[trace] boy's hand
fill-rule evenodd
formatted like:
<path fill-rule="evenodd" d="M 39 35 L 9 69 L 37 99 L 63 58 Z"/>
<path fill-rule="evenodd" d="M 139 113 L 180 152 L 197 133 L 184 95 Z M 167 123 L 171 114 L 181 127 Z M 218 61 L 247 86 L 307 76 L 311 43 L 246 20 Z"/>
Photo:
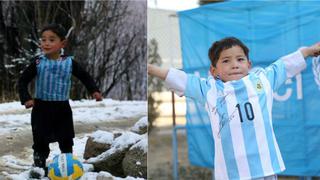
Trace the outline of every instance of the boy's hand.
<path fill-rule="evenodd" d="M 307 47 L 301 48 L 301 51 L 303 55 L 305 58 L 309 56 L 319 56 L 320 54 L 320 42 L 318 43 L 317 43 L 311 46 Z"/>
<path fill-rule="evenodd" d="M 30 108 L 34 106 L 34 100 L 29 100 L 24 103 L 26 109 Z"/>
<path fill-rule="evenodd" d="M 95 92 L 91 95 L 97 100 L 95 101 L 102 101 L 102 97 L 101 93 L 97 92 Z"/>

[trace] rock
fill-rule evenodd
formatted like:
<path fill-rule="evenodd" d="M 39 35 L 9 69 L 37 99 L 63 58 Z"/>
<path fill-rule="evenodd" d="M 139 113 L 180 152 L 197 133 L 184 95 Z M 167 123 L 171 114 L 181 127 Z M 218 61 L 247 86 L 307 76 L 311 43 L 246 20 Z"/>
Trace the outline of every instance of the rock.
<path fill-rule="evenodd" d="M 138 120 L 132 128 L 131 126 L 131 131 L 133 132 L 141 135 L 147 133 L 148 129 L 148 121 L 147 117 L 145 117 L 141 118 L 139 121 Z"/>
<path fill-rule="evenodd" d="M 121 136 L 123 134 L 120 132 L 116 132 L 113 134 L 115 139 Z"/>
<path fill-rule="evenodd" d="M 88 163 L 93 164 L 94 168 L 96 172 L 102 171 L 106 171 L 111 173 L 113 175 L 119 177 L 125 177 L 122 166 L 122 162 L 125 155 L 132 145 L 136 144 L 138 142 L 143 138 L 147 139 L 146 137 L 132 132 L 123 132 L 120 137 L 115 138 L 111 146 L 111 148 L 98 156 L 87 160 Z"/>
<path fill-rule="evenodd" d="M 89 137 L 86 144 L 85 149 L 84 155 L 84 159 L 88 159 L 92 157 L 95 157 L 101 154 L 109 149 L 110 149 L 111 145 L 112 144 L 98 142 L 94 141 L 94 139 L 93 137 Z"/>
<path fill-rule="evenodd" d="M 125 156 L 122 162 L 122 167 L 124 171 L 124 175 L 127 176 L 138 177 L 142 177 L 146 179 L 147 179 L 147 151 L 142 147 L 138 145 L 134 145 L 125 155 Z M 137 144 L 141 142 L 142 140 L 137 143 Z"/>
<path fill-rule="evenodd" d="M 122 167 L 122 161 L 125 155 L 129 148 L 125 148 L 127 149 L 123 149 L 117 150 L 111 154 L 103 158 L 103 159 L 93 163 L 94 168 L 96 172 L 102 171 L 106 171 L 111 173 L 113 175 L 119 177 L 125 177 L 124 174 Z"/>

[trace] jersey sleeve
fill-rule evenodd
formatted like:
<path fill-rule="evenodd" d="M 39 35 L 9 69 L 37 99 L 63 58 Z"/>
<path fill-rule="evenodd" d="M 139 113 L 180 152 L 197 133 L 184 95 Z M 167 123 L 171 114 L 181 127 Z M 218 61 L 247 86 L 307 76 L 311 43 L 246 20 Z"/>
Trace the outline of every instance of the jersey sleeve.
<path fill-rule="evenodd" d="M 281 58 L 280 59 L 273 63 L 265 69 L 266 75 L 271 85 L 273 90 L 275 90 L 279 88 L 288 78 L 292 78 L 293 77 L 299 73 L 304 69 L 306 68 L 306 63 L 304 58 L 301 52 L 297 51 Z"/>
<path fill-rule="evenodd" d="M 32 62 L 23 72 L 20 77 L 18 81 L 18 87 L 20 100 L 22 105 L 24 105 L 25 102 L 32 99 L 32 98 L 28 90 L 28 86 L 29 84 L 32 80 L 37 74 L 36 62 L 36 58 L 35 57 L 32 61 Z"/>
<path fill-rule="evenodd" d="M 95 82 L 88 72 L 83 69 L 76 61 L 72 60 L 72 74 L 80 80 L 85 86 L 89 92 L 89 93 L 100 92 Z"/>
<path fill-rule="evenodd" d="M 175 69 L 171 68 L 169 71 L 167 76 L 165 80 L 165 84 L 168 89 L 175 92 L 177 95 L 181 96 L 185 96 L 193 99 L 203 104 L 206 102 L 207 93 L 210 88 L 210 84 L 209 84 L 207 79 L 204 79 L 197 76 L 196 75 L 188 74 L 180 70 Z"/>

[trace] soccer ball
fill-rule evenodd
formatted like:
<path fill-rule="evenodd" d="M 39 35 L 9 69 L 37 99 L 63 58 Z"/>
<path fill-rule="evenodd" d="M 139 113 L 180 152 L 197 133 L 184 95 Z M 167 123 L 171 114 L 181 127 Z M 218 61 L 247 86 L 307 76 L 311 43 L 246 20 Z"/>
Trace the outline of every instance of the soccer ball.
<path fill-rule="evenodd" d="M 49 163 L 48 170 L 48 177 L 52 180 L 78 180 L 83 174 L 84 173 L 82 164 L 81 163 L 76 157 L 71 154 L 73 153 L 62 153 L 64 154 L 57 155 L 54 157 L 51 163 Z"/>

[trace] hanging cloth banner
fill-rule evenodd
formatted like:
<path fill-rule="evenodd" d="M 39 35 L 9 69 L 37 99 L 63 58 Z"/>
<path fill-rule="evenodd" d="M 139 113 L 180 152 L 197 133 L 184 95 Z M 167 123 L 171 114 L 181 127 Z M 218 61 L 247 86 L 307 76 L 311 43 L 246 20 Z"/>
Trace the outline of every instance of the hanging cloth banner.
<path fill-rule="evenodd" d="M 196 74 L 204 78 L 208 76 L 210 64 L 208 56 L 208 50 L 214 41 L 229 36 L 235 36 L 245 43 L 250 49 L 249 56 L 254 68 L 267 66 L 281 57 L 295 51 L 302 46 L 311 45 L 320 41 L 320 3 L 316 1 L 230 1 L 226 2 L 214 3 L 178 13 L 179 18 L 183 63 L 183 70 L 188 73 Z M 274 129 L 286 168 L 283 174 L 301 176 L 320 176 L 320 59 L 310 58 L 307 61 L 307 69 L 293 78 L 287 80 L 285 84 L 274 94 L 273 113 L 272 112 Z M 204 107 L 190 99 L 187 99 L 187 136 L 189 152 L 189 159 L 191 164 L 205 167 L 214 168 L 214 143 L 209 119 Z"/>

